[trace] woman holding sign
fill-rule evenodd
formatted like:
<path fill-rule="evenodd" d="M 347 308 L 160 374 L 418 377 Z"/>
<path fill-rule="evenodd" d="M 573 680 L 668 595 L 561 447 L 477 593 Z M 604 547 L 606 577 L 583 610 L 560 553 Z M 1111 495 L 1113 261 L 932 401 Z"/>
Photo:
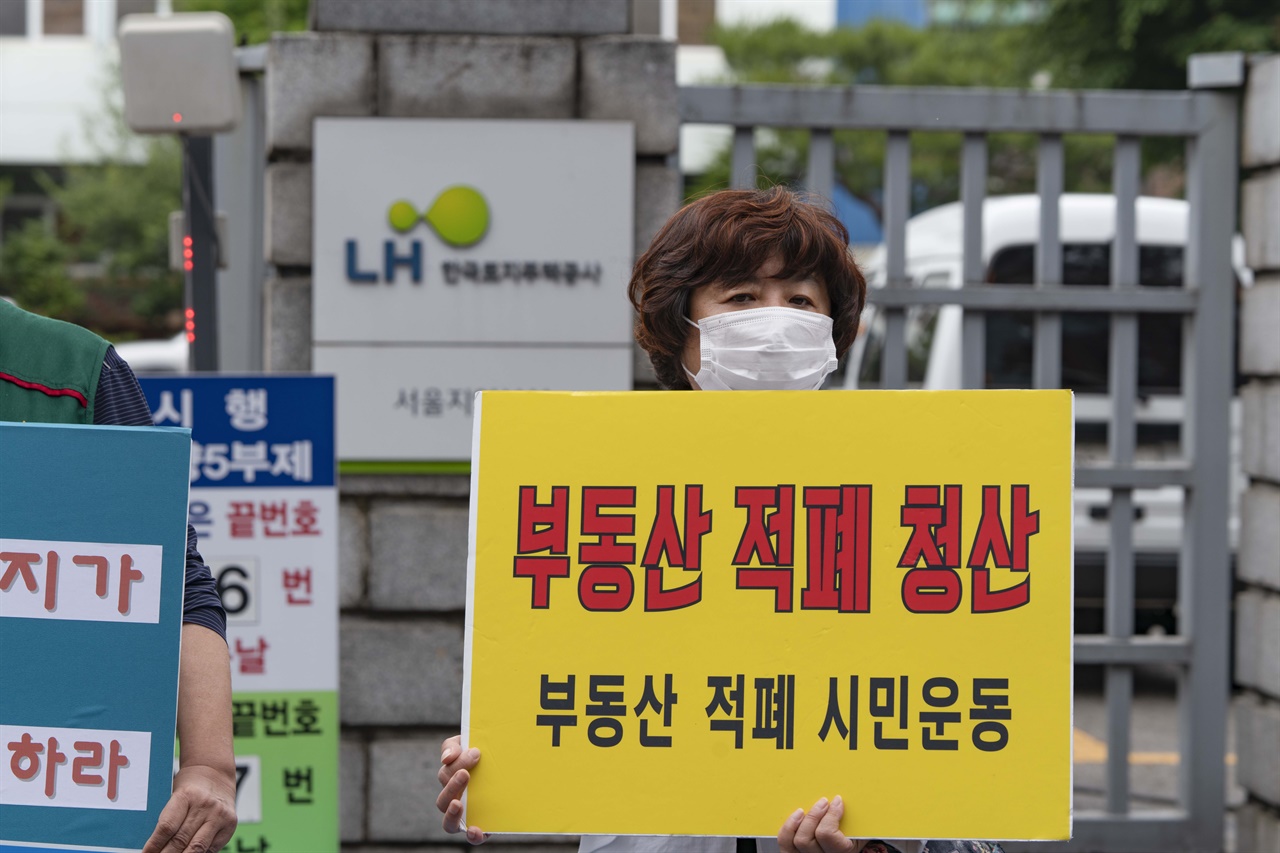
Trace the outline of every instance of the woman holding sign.
<path fill-rule="evenodd" d="M 782 187 L 764 191 L 722 191 L 688 204 L 670 219 L 635 266 L 628 292 L 637 313 L 636 340 L 648 353 L 660 384 L 671 390 L 818 390 L 854 341 L 866 295 L 866 282 L 849 252 L 847 229 L 824 207 L 806 202 Z M 692 837 L 635 837 L 583 836 L 580 853 L 725 853 L 780 850 L 784 853 L 952 853 L 998 851 L 1000 847 L 979 842 L 862 841 L 847 838 L 838 829 L 845 805 L 839 795 L 786 816 L 775 840 Z M 444 741 L 438 776 L 443 788 L 436 802 L 447 833 L 465 832 L 471 844 L 482 843 L 487 836 L 478 828 L 462 826 L 462 797 L 481 752 L 474 747 L 464 750 L 458 735 Z"/>

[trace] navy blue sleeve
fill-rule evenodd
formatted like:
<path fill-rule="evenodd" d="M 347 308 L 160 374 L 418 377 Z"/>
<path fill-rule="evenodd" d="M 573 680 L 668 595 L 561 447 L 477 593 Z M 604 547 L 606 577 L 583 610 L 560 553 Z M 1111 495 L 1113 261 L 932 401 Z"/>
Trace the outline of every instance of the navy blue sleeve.
<path fill-rule="evenodd" d="M 108 347 L 94 401 L 94 424 L 99 425 L 151 426 L 153 423 L 149 407 L 134 374 L 127 364 L 113 349 Z M 183 623 L 199 624 L 226 638 L 226 617 L 211 573 L 197 549 L 197 537 L 193 528 L 189 523 L 187 527 Z"/>

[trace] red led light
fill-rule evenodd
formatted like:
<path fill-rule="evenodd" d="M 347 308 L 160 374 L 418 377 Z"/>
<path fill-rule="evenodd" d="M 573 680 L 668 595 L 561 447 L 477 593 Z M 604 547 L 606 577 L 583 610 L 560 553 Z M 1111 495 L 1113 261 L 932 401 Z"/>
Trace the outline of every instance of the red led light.
<path fill-rule="evenodd" d="M 193 240 L 191 236 L 188 235 L 183 237 L 183 243 L 184 247 L 190 248 L 193 244 Z"/>
<path fill-rule="evenodd" d="M 193 331 L 187 331 L 186 338 L 188 343 L 194 343 L 195 335 Z"/>
<path fill-rule="evenodd" d="M 174 123 L 181 123 L 183 119 L 183 115 L 179 112 L 174 112 L 172 118 Z"/>

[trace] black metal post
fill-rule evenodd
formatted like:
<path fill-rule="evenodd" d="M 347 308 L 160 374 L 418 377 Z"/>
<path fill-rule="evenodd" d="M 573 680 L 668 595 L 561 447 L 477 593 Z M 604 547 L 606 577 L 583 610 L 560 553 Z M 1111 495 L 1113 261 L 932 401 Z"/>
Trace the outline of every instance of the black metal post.
<path fill-rule="evenodd" d="M 216 281 L 219 249 L 213 193 L 213 142 L 211 136 L 184 136 L 183 198 L 184 218 L 192 252 L 185 269 L 185 304 L 188 311 L 194 311 L 194 338 L 190 350 L 190 368 L 197 371 L 217 371 L 218 365 Z"/>

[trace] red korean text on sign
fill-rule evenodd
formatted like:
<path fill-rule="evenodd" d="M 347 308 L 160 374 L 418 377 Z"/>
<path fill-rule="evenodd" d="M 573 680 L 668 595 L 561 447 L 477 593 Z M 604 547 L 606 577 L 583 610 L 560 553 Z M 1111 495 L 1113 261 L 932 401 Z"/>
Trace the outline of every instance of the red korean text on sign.
<path fill-rule="evenodd" d="M 735 503 L 737 507 L 748 510 L 743 532 L 733 558 L 733 565 L 737 566 L 737 589 L 773 589 L 775 612 L 790 612 L 792 608 L 792 577 L 794 565 L 795 486 L 779 485 L 775 487 L 737 487 Z"/>

